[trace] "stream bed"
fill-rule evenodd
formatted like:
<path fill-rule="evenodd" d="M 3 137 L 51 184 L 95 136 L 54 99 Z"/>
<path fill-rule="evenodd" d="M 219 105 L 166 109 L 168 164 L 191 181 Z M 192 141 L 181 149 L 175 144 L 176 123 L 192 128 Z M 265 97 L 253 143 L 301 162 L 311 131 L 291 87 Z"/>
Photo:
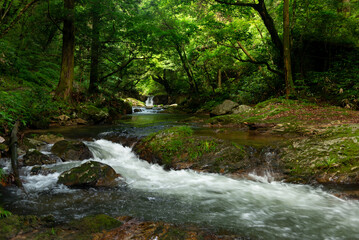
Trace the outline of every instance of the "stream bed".
<path fill-rule="evenodd" d="M 359 201 L 340 199 L 319 187 L 270 181 L 266 177 L 253 175 L 254 180 L 240 179 L 233 179 L 219 174 L 199 173 L 191 170 L 167 171 L 160 166 L 149 163 L 138 158 L 129 147 L 103 139 L 104 135 L 115 134 L 132 136 L 144 136 L 172 125 L 174 121 L 183 118 L 179 116 L 156 114 L 134 114 L 117 126 L 90 127 L 78 128 L 63 128 L 60 132 L 70 138 L 83 138 L 94 154 L 94 160 L 110 165 L 124 177 L 119 180 L 118 187 L 110 189 L 71 189 L 56 183 L 60 173 L 88 161 L 59 163 L 47 166 L 57 172 L 46 175 L 29 175 L 31 167 L 26 167 L 21 170 L 23 180 L 27 195 L 14 188 L 9 188 L 2 192 L 2 201 L 4 208 L 16 214 L 53 215 L 60 223 L 90 215 L 104 213 L 113 216 L 129 215 L 143 220 L 158 221 L 180 224 L 193 224 L 205 229 L 221 231 L 223 230 L 256 239 L 359 239 Z M 246 137 L 255 145 L 256 139 L 254 135 L 238 134 L 237 139 L 230 133 L 229 139 L 244 142 Z M 258 143 L 267 144 L 281 140 L 258 137 Z M 199 129 L 198 134 L 208 135 L 207 131 Z M 87 139 L 94 138 L 94 142 Z"/>

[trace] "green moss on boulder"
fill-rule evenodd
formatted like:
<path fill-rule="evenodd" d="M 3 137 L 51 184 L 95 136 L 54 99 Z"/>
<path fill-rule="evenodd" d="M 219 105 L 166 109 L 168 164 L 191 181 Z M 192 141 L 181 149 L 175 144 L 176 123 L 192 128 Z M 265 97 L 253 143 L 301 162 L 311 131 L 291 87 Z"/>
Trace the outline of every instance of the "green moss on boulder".
<path fill-rule="evenodd" d="M 304 182 L 316 181 L 323 183 L 333 182 L 347 184 L 357 184 L 359 181 L 359 125 L 349 125 L 345 126 L 335 127 L 330 128 L 324 132 L 311 137 L 291 142 L 289 146 L 283 150 L 282 162 L 288 173 L 289 177 L 289 181 Z"/>
<path fill-rule="evenodd" d="M 133 149 L 141 158 L 153 163 L 158 163 L 165 166 L 168 169 L 184 169 L 188 168 L 202 171 L 220 173 L 240 173 L 252 169 L 261 164 L 261 161 L 254 161 L 248 153 L 249 147 L 235 144 L 211 137 L 193 136 L 191 128 L 184 126 L 172 128 L 155 133 L 140 141 Z"/>
<path fill-rule="evenodd" d="M 63 184 L 70 187 L 78 187 L 82 188 L 91 187 L 112 187 L 117 185 L 116 178 L 120 176 L 120 175 L 116 173 L 114 169 L 107 165 L 99 162 L 93 161 L 89 161 L 77 167 L 71 169 L 62 173 L 59 177 L 58 182 L 59 184 Z"/>
<path fill-rule="evenodd" d="M 21 232 L 24 233 L 29 232 L 39 227 L 41 223 L 40 219 L 38 217 L 34 216 L 25 216 L 11 215 L 11 216 L 1 219 L 0 220 L 0 240 L 11 239 Z"/>
<path fill-rule="evenodd" d="M 24 157 L 23 160 L 23 165 L 26 166 L 42 165 L 47 164 L 52 164 L 56 163 L 56 160 L 36 150 L 32 150 L 34 151 L 28 151 Z"/>
<path fill-rule="evenodd" d="M 89 149 L 83 142 L 79 141 L 75 141 L 61 140 L 63 141 L 56 142 L 51 149 L 51 152 L 60 157 L 63 161 L 76 160 L 83 160 L 91 158 L 93 158 L 93 154 L 92 153 Z"/>
<path fill-rule="evenodd" d="M 79 230 L 84 233 L 95 233 L 100 232 L 104 230 L 107 230 L 119 227 L 122 225 L 122 222 L 114 218 L 104 214 L 98 214 L 100 215 L 86 217 L 79 220 L 72 221 L 70 224 L 73 227 Z"/>

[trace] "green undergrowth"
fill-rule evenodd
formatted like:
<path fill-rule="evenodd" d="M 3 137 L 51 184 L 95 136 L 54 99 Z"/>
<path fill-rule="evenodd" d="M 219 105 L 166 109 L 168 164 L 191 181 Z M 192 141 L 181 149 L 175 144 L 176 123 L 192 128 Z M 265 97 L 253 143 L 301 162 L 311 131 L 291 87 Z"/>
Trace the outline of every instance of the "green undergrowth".
<path fill-rule="evenodd" d="M 206 120 L 207 123 L 214 124 L 239 124 L 237 125 L 246 124 L 257 123 L 272 124 L 276 125 L 280 124 L 278 131 L 283 132 L 292 132 L 305 133 L 308 125 L 329 124 L 334 123 L 349 122 L 359 118 L 359 113 L 357 112 L 342 108 L 330 106 L 319 106 L 310 102 L 302 100 L 291 100 L 275 98 L 259 103 L 250 111 L 237 114 L 233 114 L 214 117 Z"/>
<path fill-rule="evenodd" d="M 359 179 L 359 125 L 344 125 L 337 127 L 330 127 L 324 132 L 316 135 L 312 137 L 301 140 L 293 141 L 284 152 L 283 161 L 288 169 L 291 176 L 298 181 L 306 181 L 311 178 L 320 179 L 317 181 L 331 181 L 343 183 L 356 183 Z"/>

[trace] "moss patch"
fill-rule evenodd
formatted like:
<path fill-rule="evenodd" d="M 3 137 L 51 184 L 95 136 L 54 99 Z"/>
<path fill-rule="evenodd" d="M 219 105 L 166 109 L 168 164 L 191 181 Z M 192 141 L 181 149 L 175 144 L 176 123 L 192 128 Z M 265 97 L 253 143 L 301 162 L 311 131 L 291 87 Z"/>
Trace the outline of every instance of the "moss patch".
<path fill-rule="evenodd" d="M 321 182 L 329 182 L 348 183 L 353 184 L 358 183 L 359 179 L 359 125 L 344 125 L 344 126 L 328 128 L 325 132 L 316 135 L 310 138 L 294 141 L 284 150 L 282 160 L 284 165 L 288 170 L 290 176 L 290 180 L 304 182 L 315 180 Z"/>
<path fill-rule="evenodd" d="M 114 218 L 104 214 L 100 214 L 100 215 L 93 216 L 89 216 L 79 220 L 72 221 L 70 224 L 73 228 L 80 230 L 81 232 L 88 233 L 94 233 L 104 231 L 102 230 L 107 230 L 122 226 L 122 222 Z"/>
<path fill-rule="evenodd" d="M 267 125 L 271 128 L 274 126 L 273 132 L 277 132 L 281 134 L 286 133 L 297 133 L 301 135 L 304 135 L 313 133 L 313 128 L 319 128 L 317 126 L 359 123 L 359 112 L 332 106 L 320 106 L 303 101 L 279 99 L 272 99 L 256 105 L 253 110 L 238 114 L 234 114 L 215 117 L 208 119 L 206 122 L 210 124 L 235 124 L 242 125 L 258 123 L 270 123 L 274 125 Z"/>
<path fill-rule="evenodd" d="M 141 141 L 134 147 L 134 151 L 139 154 L 141 158 L 153 163 L 158 163 L 163 165 L 168 169 L 186 169 L 188 168 L 202 171 L 218 173 L 242 173 L 250 170 L 262 164 L 263 158 L 252 157 L 253 148 L 229 142 L 211 137 L 196 136 L 192 135 L 192 130 L 186 126 L 167 129 L 151 135 Z"/>

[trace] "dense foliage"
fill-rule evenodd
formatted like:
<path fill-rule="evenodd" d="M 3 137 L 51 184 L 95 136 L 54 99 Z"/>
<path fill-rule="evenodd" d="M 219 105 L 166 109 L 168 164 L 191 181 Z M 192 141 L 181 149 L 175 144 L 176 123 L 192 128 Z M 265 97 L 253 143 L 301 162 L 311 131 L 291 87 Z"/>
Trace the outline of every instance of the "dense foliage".
<path fill-rule="evenodd" d="M 285 90 L 283 59 L 283 1 L 273 0 L 235 0 L 183 1 L 137 0 L 133 1 L 101 0 L 80 1 L 66 0 L 65 3 L 75 3 L 74 12 L 60 0 L 47 1 L 39 0 L 26 1 L 6 0 L 0 5 L 0 131 L 7 132 L 17 118 L 25 125 L 33 124 L 42 116 L 49 116 L 69 107 L 68 105 L 90 100 L 97 96 L 111 97 L 116 94 L 120 97 L 163 94 L 186 97 L 186 105 L 194 110 L 204 106 L 211 106 L 224 99 L 251 104 L 274 97 L 284 96 Z M 289 9 L 290 21 L 292 68 L 295 90 L 290 97 L 329 102 L 350 108 L 359 108 L 359 82 L 359 48 L 358 0 L 327 1 L 311 0 L 291 0 Z M 69 20 L 74 21 L 75 48 L 74 79 L 70 100 L 65 103 L 54 99 L 52 93 L 59 91 L 58 86 L 64 53 L 65 32 L 71 31 L 66 25 Z"/>

